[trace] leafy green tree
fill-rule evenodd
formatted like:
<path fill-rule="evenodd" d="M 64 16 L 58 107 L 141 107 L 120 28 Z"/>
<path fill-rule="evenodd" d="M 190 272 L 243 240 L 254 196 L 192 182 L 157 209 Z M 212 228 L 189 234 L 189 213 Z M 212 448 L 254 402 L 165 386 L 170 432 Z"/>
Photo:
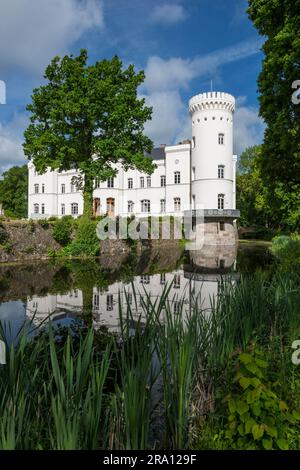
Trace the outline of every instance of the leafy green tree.
<path fill-rule="evenodd" d="M 3 174 L 3 178 L 0 182 L 0 202 L 3 206 L 6 215 L 10 217 L 19 218 L 23 218 L 27 217 L 28 191 L 28 175 L 27 164 L 22 166 L 14 166 Z"/>
<path fill-rule="evenodd" d="M 300 199 L 296 204 L 295 195 L 300 193 L 300 106 L 292 102 L 293 82 L 300 79 L 300 38 L 299 34 L 300 14 L 300 0 L 249 0 L 248 14 L 260 34 L 266 38 L 263 47 L 264 57 L 262 69 L 258 81 L 258 88 L 260 95 L 260 114 L 267 125 L 259 164 L 262 177 L 268 187 L 269 199 L 275 211 L 279 211 L 287 225 L 294 224 L 294 228 L 299 226 Z M 279 200 L 284 194 L 284 201 Z"/>
<path fill-rule="evenodd" d="M 143 133 L 145 122 L 151 118 L 152 109 L 145 106 L 145 99 L 138 99 L 137 88 L 144 80 L 144 72 L 136 73 L 132 64 L 124 70 L 121 60 L 116 56 L 109 60 L 98 61 L 93 65 L 87 65 L 87 50 L 82 50 L 79 56 L 55 57 L 45 71 L 46 83 L 33 91 L 32 102 L 26 108 L 31 114 L 30 123 L 25 133 L 24 152 L 33 162 L 38 172 L 43 174 L 48 168 L 61 171 L 76 168 L 80 175 L 75 182 L 78 188 L 83 191 L 85 215 L 91 215 L 94 182 L 96 178 L 103 181 L 116 175 L 115 163 L 120 162 L 124 169 L 135 168 L 146 173 L 152 173 L 154 166 L 151 159 L 144 156 L 145 152 L 151 152 L 153 142 Z"/>
<path fill-rule="evenodd" d="M 269 226 L 272 222 L 272 211 L 269 206 L 265 186 L 259 170 L 258 162 L 262 150 L 261 146 L 253 146 L 245 150 L 240 157 L 237 170 L 237 206 L 241 212 L 241 217 L 240 221 L 242 226 Z"/>

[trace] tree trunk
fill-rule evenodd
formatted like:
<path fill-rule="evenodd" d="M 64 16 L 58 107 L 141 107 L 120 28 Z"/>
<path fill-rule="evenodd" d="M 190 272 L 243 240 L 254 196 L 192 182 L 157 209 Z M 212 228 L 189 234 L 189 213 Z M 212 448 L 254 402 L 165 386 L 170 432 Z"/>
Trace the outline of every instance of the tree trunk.
<path fill-rule="evenodd" d="M 93 179 L 90 175 L 85 175 L 84 182 L 83 196 L 84 204 L 83 212 L 84 216 L 91 217 L 92 217 L 93 213 Z"/>

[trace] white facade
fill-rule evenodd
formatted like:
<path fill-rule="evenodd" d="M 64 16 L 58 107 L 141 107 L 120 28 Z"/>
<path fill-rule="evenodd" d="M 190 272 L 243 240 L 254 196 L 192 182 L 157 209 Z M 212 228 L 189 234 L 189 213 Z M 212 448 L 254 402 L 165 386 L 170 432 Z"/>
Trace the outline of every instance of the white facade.
<path fill-rule="evenodd" d="M 233 154 L 233 115 L 235 107 L 235 98 L 227 93 L 211 92 L 194 96 L 189 103 L 192 125 L 192 139 L 173 146 L 163 146 L 153 151 L 152 156 L 156 168 L 151 177 L 136 170 L 125 171 L 119 164 L 117 176 L 111 181 L 95 183 L 94 196 L 94 215 L 108 214 L 124 216 L 134 214 L 138 216 L 150 213 L 154 215 L 165 214 L 182 215 L 185 209 L 200 207 L 207 209 L 235 209 L 235 172 L 236 158 Z M 49 171 L 42 175 L 37 175 L 33 164 L 29 163 L 29 182 L 28 217 L 33 219 L 67 215 L 77 216 L 83 214 L 83 196 L 72 184 L 72 178 L 77 175 L 75 170 L 65 172 Z"/>

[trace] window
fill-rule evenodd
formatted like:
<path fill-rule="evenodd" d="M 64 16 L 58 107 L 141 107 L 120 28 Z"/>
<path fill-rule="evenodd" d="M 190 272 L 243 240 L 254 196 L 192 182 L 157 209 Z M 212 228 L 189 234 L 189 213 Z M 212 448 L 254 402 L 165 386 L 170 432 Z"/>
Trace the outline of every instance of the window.
<path fill-rule="evenodd" d="M 219 133 L 218 138 L 218 142 L 220 145 L 224 145 L 224 137 L 225 137 L 223 133 Z"/>
<path fill-rule="evenodd" d="M 194 135 L 192 138 L 192 149 L 194 149 L 196 145 L 196 138 Z"/>
<path fill-rule="evenodd" d="M 144 177 L 140 177 L 140 187 L 143 188 L 144 188 Z"/>
<path fill-rule="evenodd" d="M 149 176 L 147 176 L 147 186 L 148 188 L 151 187 L 151 177 Z"/>
<path fill-rule="evenodd" d="M 99 189 L 100 187 L 100 180 L 101 179 L 97 178 L 95 180 L 95 189 Z"/>
<path fill-rule="evenodd" d="M 43 203 L 41 206 L 41 214 L 45 214 L 45 206 Z"/>
<path fill-rule="evenodd" d="M 132 189 L 133 187 L 133 179 L 132 178 L 128 178 L 128 189 Z"/>
<path fill-rule="evenodd" d="M 180 173 L 181 172 L 177 171 L 175 172 L 174 173 L 174 183 L 176 184 L 180 184 Z"/>
<path fill-rule="evenodd" d="M 42 193 L 45 193 L 45 184 L 42 184 Z"/>
<path fill-rule="evenodd" d="M 114 188 L 114 179 L 113 177 L 109 177 L 107 180 L 107 187 L 110 188 Z"/>
<path fill-rule="evenodd" d="M 177 198 L 174 198 L 174 211 L 176 212 L 180 212 L 181 208 L 181 199 L 179 197 L 175 197 Z"/>
<path fill-rule="evenodd" d="M 93 308 L 95 309 L 99 308 L 100 298 L 99 294 L 94 294 L 93 299 Z"/>
<path fill-rule="evenodd" d="M 128 201 L 128 213 L 133 213 L 134 211 L 134 202 L 132 201 Z"/>
<path fill-rule="evenodd" d="M 70 188 L 70 192 L 73 193 L 75 192 L 75 185 L 72 183 L 71 182 Z"/>
<path fill-rule="evenodd" d="M 174 314 L 180 314 L 181 310 L 181 302 L 179 301 L 174 301 L 174 303 L 173 310 Z"/>
<path fill-rule="evenodd" d="M 166 177 L 165 175 L 161 175 L 160 179 L 161 183 L 161 187 L 165 187 L 166 185 Z"/>
<path fill-rule="evenodd" d="M 223 165 L 219 165 L 218 168 L 218 177 L 219 179 L 223 179 L 224 178 L 224 174 L 225 166 Z"/>
<path fill-rule="evenodd" d="M 222 222 L 220 222 L 220 231 L 224 231 L 225 229 L 225 224 L 222 220 Z"/>
<path fill-rule="evenodd" d="M 223 194 L 218 194 L 218 208 L 219 210 L 223 210 L 224 208 L 224 201 L 225 195 Z"/>
<path fill-rule="evenodd" d="M 106 300 L 107 311 L 112 311 L 113 309 L 113 294 L 108 294 Z"/>
<path fill-rule="evenodd" d="M 196 208 L 196 196 L 194 195 L 192 195 L 192 209 L 195 210 Z"/>
<path fill-rule="evenodd" d="M 180 276 L 179 274 L 175 274 L 174 277 L 173 287 L 177 289 L 180 288 Z"/>
<path fill-rule="evenodd" d="M 61 204 L 61 215 L 65 215 L 65 204 Z"/>
<path fill-rule="evenodd" d="M 160 283 L 161 285 L 165 285 L 166 281 L 166 275 L 167 274 L 164 273 L 160 274 Z"/>
<path fill-rule="evenodd" d="M 161 199 L 160 202 L 160 211 L 161 213 L 165 213 L 166 211 L 166 201 L 165 199 Z"/>
<path fill-rule="evenodd" d="M 140 282 L 143 284 L 149 284 L 150 282 L 150 276 L 148 275 L 144 275 L 140 276 Z"/>
<path fill-rule="evenodd" d="M 150 200 L 142 200 L 141 203 L 141 212 L 150 213 Z"/>
<path fill-rule="evenodd" d="M 64 194 L 65 194 L 65 184 L 62 184 L 61 187 L 61 193 Z"/>
<path fill-rule="evenodd" d="M 78 204 L 76 203 L 72 203 L 71 206 L 71 214 L 74 215 L 78 215 Z"/>
<path fill-rule="evenodd" d="M 195 172 L 196 170 L 194 166 L 192 168 L 192 180 L 195 180 Z"/>
<path fill-rule="evenodd" d="M 219 263 L 220 269 L 224 269 L 225 267 L 225 260 L 224 259 L 220 259 Z"/>
<path fill-rule="evenodd" d="M 34 204 L 34 212 L 35 214 L 39 214 L 39 204 Z"/>
<path fill-rule="evenodd" d="M 34 185 L 34 190 L 35 194 L 38 194 L 39 192 L 39 185 L 37 184 Z"/>

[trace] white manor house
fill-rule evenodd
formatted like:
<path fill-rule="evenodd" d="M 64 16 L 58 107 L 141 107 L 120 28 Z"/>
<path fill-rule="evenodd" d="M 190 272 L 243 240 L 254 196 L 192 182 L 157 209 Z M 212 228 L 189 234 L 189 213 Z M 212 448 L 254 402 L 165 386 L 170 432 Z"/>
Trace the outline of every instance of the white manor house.
<path fill-rule="evenodd" d="M 157 215 L 164 214 L 181 216 L 185 210 L 200 208 L 204 208 L 207 215 L 218 216 L 222 215 L 234 219 L 239 216 L 236 210 L 236 181 L 235 177 L 237 157 L 233 153 L 233 116 L 235 108 L 235 100 L 232 95 L 221 92 L 206 92 L 192 97 L 189 102 L 189 110 L 191 117 L 192 138 L 175 145 L 163 145 L 154 149 L 151 155 L 157 167 L 151 175 L 144 174 L 136 170 L 125 171 L 120 164 L 116 177 L 103 182 L 95 181 L 93 209 L 95 215 L 123 216 L 134 215 L 139 216 L 147 214 Z M 49 171 L 41 175 L 36 173 L 33 163 L 28 162 L 29 180 L 28 217 L 32 219 L 69 215 L 76 217 L 83 213 L 83 195 L 72 183 L 72 179 L 77 174 L 75 170 L 61 172 Z"/>

